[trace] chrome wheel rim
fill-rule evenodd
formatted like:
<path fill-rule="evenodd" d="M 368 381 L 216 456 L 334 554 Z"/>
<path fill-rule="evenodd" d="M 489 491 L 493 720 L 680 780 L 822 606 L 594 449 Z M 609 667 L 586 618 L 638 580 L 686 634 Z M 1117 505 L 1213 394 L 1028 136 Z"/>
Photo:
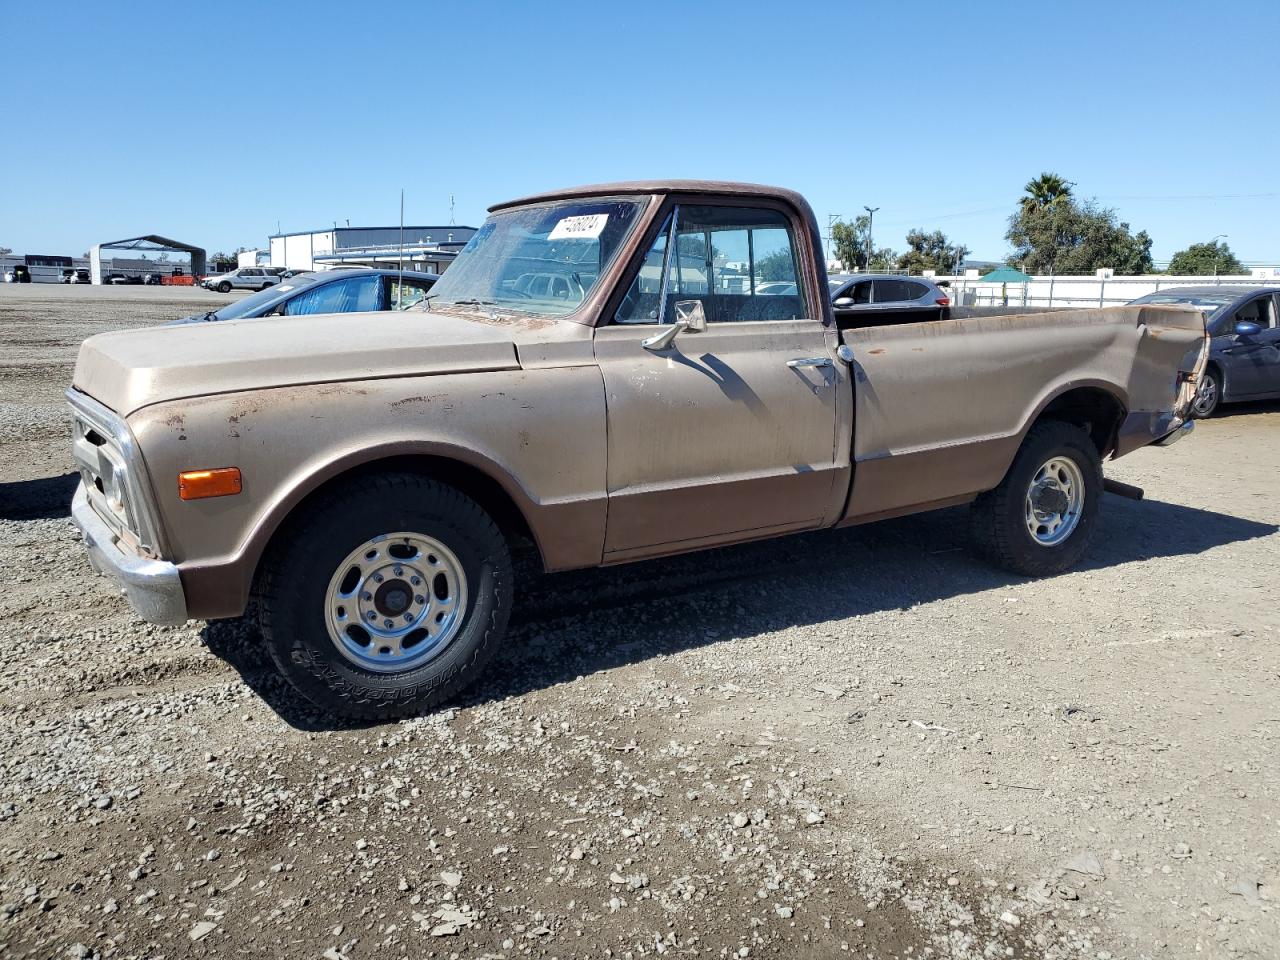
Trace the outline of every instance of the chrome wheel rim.
<path fill-rule="evenodd" d="M 1077 526 L 1084 506 L 1085 488 L 1083 473 L 1076 462 L 1066 457 L 1054 457 L 1043 464 L 1034 476 L 1028 488 L 1025 504 L 1025 513 L 1027 528 L 1034 542 L 1047 547 L 1056 546 L 1067 539 Z"/>
<path fill-rule="evenodd" d="M 1193 411 L 1199 416 L 1203 417 L 1208 415 L 1214 408 L 1217 402 L 1218 386 L 1215 378 L 1210 374 L 1204 373 L 1193 403 Z"/>
<path fill-rule="evenodd" d="M 466 615 L 467 581 L 461 562 L 442 542 L 418 533 L 400 532 L 373 537 L 350 552 L 335 570 L 326 592 L 324 613 L 330 637 L 344 658 L 363 669 L 381 673 L 396 673 L 411 670 L 441 654 L 456 639 Z"/>

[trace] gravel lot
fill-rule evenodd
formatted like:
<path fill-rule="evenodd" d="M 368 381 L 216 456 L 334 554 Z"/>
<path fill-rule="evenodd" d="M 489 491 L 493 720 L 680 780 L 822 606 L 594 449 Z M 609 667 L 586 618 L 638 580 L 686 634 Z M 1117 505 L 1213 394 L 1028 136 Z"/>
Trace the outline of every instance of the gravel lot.
<path fill-rule="evenodd" d="M 66 509 L 73 487 L 62 400 L 79 340 L 102 330 L 157 322 L 227 300 L 198 290 L 1 285 L 0 306 L 0 957 L 292 957 L 312 958 L 752 956 L 1277 957 L 1280 953 L 1280 723 L 1278 629 L 1280 403 L 1233 409 L 1172 449 L 1140 451 L 1107 471 L 1148 491 L 1143 503 L 1107 497 L 1100 534 L 1083 569 L 1049 581 L 1026 582 L 986 567 L 967 553 L 963 509 L 604 571 L 524 579 L 508 649 L 463 701 L 423 719 L 364 727 L 321 717 L 277 681 L 249 621 L 194 622 L 176 630 L 142 625 L 84 559 Z"/>

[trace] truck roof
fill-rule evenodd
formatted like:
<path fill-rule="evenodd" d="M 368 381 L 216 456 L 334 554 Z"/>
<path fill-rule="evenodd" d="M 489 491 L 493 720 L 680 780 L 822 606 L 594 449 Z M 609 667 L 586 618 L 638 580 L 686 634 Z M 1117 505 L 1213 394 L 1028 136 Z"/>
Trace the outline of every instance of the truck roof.
<path fill-rule="evenodd" d="M 785 188 L 758 184 L 729 181 L 675 179 L 659 180 L 628 181 L 572 187 L 548 191 L 493 205 L 489 208 L 490 212 L 533 203 L 598 196 L 613 196 L 630 194 L 645 195 L 673 193 L 708 193 L 759 197 L 764 196 L 785 199 L 805 213 L 810 213 L 808 203 L 798 192 Z"/>

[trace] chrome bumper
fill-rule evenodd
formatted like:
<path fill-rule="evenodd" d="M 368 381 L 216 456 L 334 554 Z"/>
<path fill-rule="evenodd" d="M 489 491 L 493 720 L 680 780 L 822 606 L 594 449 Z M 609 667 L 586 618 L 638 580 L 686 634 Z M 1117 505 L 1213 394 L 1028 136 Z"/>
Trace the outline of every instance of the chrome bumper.
<path fill-rule="evenodd" d="M 1191 433 L 1194 428 L 1194 420 L 1188 419 L 1184 423 L 1154 442 L 1155 446 L 1167 447 L 1172 445 Z"/>
<path fill-rule="evenodd" d="M 174 564 L 165 561 L 150 559 L 119 549 L 111 529 L 92 509 L 82 483 L 77 489 L 72 502 L 72 517 L 82 534 L 93 570 L 115 582 L 126 596 L 134 610 L 144 619 L 156 624 L 173 625 L 184 623 L 188 619 L 184 593 L 178 569 Z"/>

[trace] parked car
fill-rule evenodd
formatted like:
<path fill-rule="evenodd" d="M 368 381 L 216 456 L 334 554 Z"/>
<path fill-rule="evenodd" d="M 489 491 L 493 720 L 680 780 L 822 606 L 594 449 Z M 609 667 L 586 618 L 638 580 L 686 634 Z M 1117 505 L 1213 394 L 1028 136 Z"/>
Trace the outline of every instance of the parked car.
<path fill-rule="evenodd" d="M 399 271 L 360 268 L 352 270 L 300 274 L 285 278 L 278 284 L 229 304 L 217 310 L 173 320 L 170 325 L 273 316 L 330 313 L 343 313 L 403 309 L 420 303 L 440 277 L 436 274 L 406 271 L 401 275 Z"/>
<path fill-rule="evenodd" d="M 87 284 L 91 283 L 91 275 L 90 270 L 83 268 L 76 268 L 69 271 L 64 271 L 62 282 L 70 284 Z"/>
<path fill-rule="evenodd" d="M 903 275 L 859 275 L 835 275 L 829 278 L 832 300 L 837 323 L 841 329 L 859 327 L 950 319 L 950 295 L 928 278 Z"/>
<path fill-rule="evenodd" d="M 1193 311 L 1146 306 L 837 330 L 813 210 L 794 192 L 745 184 L 667 181 L 569 189 L 499 204 L 418 309 L 351 318 L 340 314 L 264 318 L 254 324 L 207 323 L 100 334 L 82 344 L 71 390 L 73 455 L 83 478 L 71 507 L 94 567 L 118 582 L 140 615 L 159 623 L 241 615 L 256 595 L 263 644 L 284 676 L 305 696 L 335 712 L 380 719 L 416 712 L 457 694 L 500 651 L 516 587 L 511 546 L 524 537 L 547 570 L 593 567 L 972 502 L 980 550 L 1022 576 L 1052 576 L 1080 560 L 1098 521 L 1105 459 L 1186 436 L 1196 376 L 1209 349 L 1201 316 Z M 683 251 L 713 249 L 786 255 L 799 271 L 796 294 L 756 296 L 686 272 Z M 580 299 L 510 285 L 532 266 L 585 281 Z"/>
<path fill-rule="evenodd" d="M 1280 394 L 1280 289 L 1234 285 L 1206 285 L 1170 288 L 1133 300 L 1132 304 L 1158 304 L 1194 306 L 1202 311 L 1212 342 L 1207 366 L 1200 379 L 1193 408 L 1195 415 L 1203 418 L 1212 416 L 1222 403 L 1277 398 Z"/>
<path fill-rule="evenodd" d="M 104 277 L 103 283 L 113 285 L 140 285 L 143 281 L 141 276 L 136 274 L 126 274 L 118 272 L 114 272 Z"/>
<path fill-rule="evenodd" d="M 242 267 L 229 272 L 204 278 L 202 285 L 209 289 L 223 293 L 227 293 L 234 289 L 242 289 L 263 290 L 281 281 L 281 277 L 267 268 L 257 267 Z"/>
<path fill-rule="evenodd" d="M 28 283 L 32 282 L 30 272 L 27 266 L 23 264 L 16 264 L 6 269 L 4 275 L 4 281 L 7 283 Z"/>
<path fill-rule="evenodd" d="M 148 273 L 142 276 L 143 285 L 161 285 L 162 281 L 163 275 L 158 273 Z"/>

